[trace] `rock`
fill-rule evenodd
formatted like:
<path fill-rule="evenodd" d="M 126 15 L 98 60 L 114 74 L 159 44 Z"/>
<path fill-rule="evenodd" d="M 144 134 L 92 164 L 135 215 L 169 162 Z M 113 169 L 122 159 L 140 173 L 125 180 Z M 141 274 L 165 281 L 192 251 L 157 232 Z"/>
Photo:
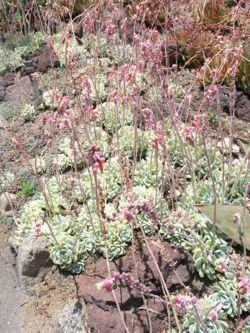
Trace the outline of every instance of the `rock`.
<path fill-rule="evenodd" d="M 32 60 L 36 71 L 43 73 L 47 72 L 49 68 L 55 68 L 60 66 L 59 58 L 58 57 L 54 50 L 50 47 L 46 45 L 40 48 L 32 54 L 31 55 Z"/>
<path fill-rule="evenodd" d="M 11 85 L 14 85 L 15 81 L 15 73 L 11 72 L 7 72 L 2 76 L 0 78 L 0 102 L 4 101 L 5 100 L 6 88 Z"/>
<path fill-rule="evenodd" d="M 57 327 L 56 329 L 56 333 L 87 333 L 87 329 L 85 316 L 83 306 L 79 301 L 74 301 L 70 303 L 65 305 L 65 306 L 59 314 L 58 319 Z"/>
<path fill-rule="evenodd" d="M 24 98 L 28 93 L 32 93 L 32 88 L 30 80 L 28 76 L 25 76 L 17 80 L 15 84 L 7 87 L 6 92 L 5 99 L 11 106 L 15 107 L 19 107 L 22 105 Z"/>
<path fill-rule="evenodd" d="M 5 128 L 8 124 L 7 120 L 0 114 L 0 129 L 3 128 Z"/>
<path fill-rule="evenodd" d="M 48 247 L 48 242 L 45 237 L 41 237 L 35 238 L 32 235 L 24 240 L 22 244 L 18 247 L 17 262 L 17 270 L 20 283 L 24 290 L 29 293 L 33 286 L 43 281 L 50 270 L 52 266 L 52 262 L 50 258 Z"/>
<path fill-rule="evenodd" d="M 7 87 L 11 85 L 14 85 L 15 81 L 16 74 L 12 72 L 8 72 L 6 73 L 1 77 L 0 78 L 0 86 L 5 87 Z"/>
<path fill-rule="evenodd" d="M 0 211 L 3 212 L 7 212 L 11 211 L 13 206 L 15 205 L 17 197 L 16 195 L 11 193 L 5 192 L 0 197 Z"/>
<path fill-rule="evenodd" d="M 236 117 L 247 122 L 250 122 L 250 101 L 249 97 L 242 92 L 237 90 L 236 90 L 234 98 L 234 109 Z M 225 112 L 229 114 L 230 110 L 231 97 L 230 96 L 230 87 L 224 86 L 220 86 L 219 99 L 221 109 Z M 216 109 L 216 102 L 217 104 L 216 100 L 212 105 L 212 107 Z M 209 87 L 206 88 L 209 89 Z"/>
<path fill-rule="evenodd" d="M 248 96 L 243 93 L 239 93 L 237 100 L 236 98 L 236 102 L 235 109 L 236 107 L 235 113 L 238 118 L 247 122 L 250 122 L 250 100 Z"/>
<path fill-rule="evenodd" d="M 1 86 L 0 87 L 0 102 L 4 101 L 5 97 L 5 91 L 6 91 L 5 87 Z"/>
<path fill-rule="evenodd" d="M 96 333 L 125 332 L 121 322 L 120 315 L 117 309 L 113 294 L 103 289 L 99 290 L 95 287 L 97 283 L 108 277 L 108 272 L 106 260 L 102 258 L 96 262 L 94 274 L 88 275 L 83 273 L 76 278 L 79 294 L 86 301 L 87 321 L 90 328 Z M 124 319 L 131 333 L 142 333 L 149 332 L 148 314 L 146 308 L 150 309 L 149 313 L 153 332 L 158 332 L 161 325 L 166 317 L 166 307 L 164 303 L 155 301 L 155 298 L 145 296 L 146 304 L 144 302 L 139 292 L 133 289 L 128 286 L 119 284 L 114 290 L 115 295 L 120 307 Z M 169 290 L 174 290 L 185 285 L 190 284 L 194 277 L 195 269 L 190 254 L 180 246 L 172 245 L 166 242 L 153 242 L 150 243 L 150 248 L 162 274 L 165 282 Z M 110 263 L 110 268 L 111 272 L 127 272 L 135 278 L 138 277 L 139 281 L 147 287 L 151 288 L 151 292 L 155 295 L 163 295 L 159 273 L 149 252 L 145 245 L 141 245 L 134 255 L 128 254 L 116 261 Z"/>

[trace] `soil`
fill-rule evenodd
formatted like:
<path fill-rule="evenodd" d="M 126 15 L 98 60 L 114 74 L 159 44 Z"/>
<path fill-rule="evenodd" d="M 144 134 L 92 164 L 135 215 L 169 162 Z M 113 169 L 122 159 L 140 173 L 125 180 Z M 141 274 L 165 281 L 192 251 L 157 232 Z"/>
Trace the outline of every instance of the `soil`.
<path fill-rule="evenodd" d="M 0 297 L 0 333 L 54 333 L 58 315 L 61 310 L 68 301 L 76 297 L 76 293 L 75 284 L 72 276 L 67 276 L 61 273 L 57 268 L 53 268 L 46 278 L 44 282 L 34 287 L 32 296 L 26 295 L 19 285 L 17 275 L 15 269 L 15 257 L 11 252 L 8 243 L 8 238 L 13 234 L 13 230 L 8 229 L 5 223 L 0 223 L 0 286 L 1 290 Z"/>

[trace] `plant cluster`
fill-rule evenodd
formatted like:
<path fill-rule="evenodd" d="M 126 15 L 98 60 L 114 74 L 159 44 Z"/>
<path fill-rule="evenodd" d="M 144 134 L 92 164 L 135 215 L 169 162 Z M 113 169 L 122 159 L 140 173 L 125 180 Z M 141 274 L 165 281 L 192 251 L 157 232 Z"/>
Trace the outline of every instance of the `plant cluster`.
<path fill-rule="evenodd" d="M 239 149 L 233 151 L 232 136 L 226 145 L 219 110 L 212 110 L 217 114 L 218 128 L 216 132 L 209 128 L 209 117 L 203 108 L 206 103 L 213 109 L 212 101 L 217 97 L 219 83 L 229 84 L 233 90 L 236 83 L 247 87 L 247 58 L 242 42 L 228 41 L 226 35 L 221 35 L 216 29 L 231 26 L 233 17 L 228 17 L 233 9 L 222 1 L 205 0 L 205 4 L 197 1 L 197 7 L 187 17 L 187 26 L 180 25 L 173 29 L 167 26 L 167 21 L 171 21 L 171 10 L 176 11 L 174 2 L 172 9 L 157 2 L 133 1 L 122 12 L 116 2 L 107 1 L 108 5 L 112 5 L 112 16 L 107 9 L 106 2 L 96 4 L 84 12 L 81 23 L 85 34 L 77 41 L 66 30 L 63 42 L 59 35 L 52 36 L 50 43 L 54 46 L 61 60 L 60 72 L 64 78 L 59 77 L 54 87 L 47 84 L 43 99 L 47 111 L 43 123 L 45 145 L 43 153 L 30 161 L 32 172 L 39 178 L 39 193 L 29 181 L 22 184 L 22 195 L 34 195 L 19 212 L 17 223 L 16 243 L 20 244 L 24 238 L 30 235 L 37 237 L 44 236 L 50 241 L 50 254 L 53 262 L 65 270 L 75 273 L 83 271 L 90 262 L 101 256 L 114 260 L 125 254 L 129 246 L 133 246 L 134 234 L 142 241 L 147 241 L 147 237 L 180 245 L 191 253 L 198 276 L 211 281 L 211 290 L 203 293 L 200 299 L 187 295 L 173 295 L 172 310 L 179 314 L 183 332 L 225 333 L 229 329 L 228 318 L 233 321 L 249 310 L 249 285 L 248 269 L 229 265 L 230 260 L 236 262 L 232 240 L 236 241 L 245 237 L 238 215 L 232 214 L 234 237 L 227 232 L 220 232 L 218 221 L 199 209 L 199 205 L 213 207 L 216 213 L 223 206 L 246 209 L 249 202 L 249 157 Z M 171 67 L 164 64 L 162 50 L 164 36 L 159 31 L 164 28 L 175 41 L 183 46 L 188 66 L 199 68 L 197 75 L 192 77 L 205 84 L 212 83 L 211 87 L 201 94 L 200 104 L 194 111 L 191 107 L 194 96 L 191 88 L 172 78 L 178 75 L 178 65 Z M 107 278 L 101 286 L 111 292 L 113 284 L 126 281 L 138 291 L 148 296 L 150 292 L 141 280 L 138 284 L 134 278 L 121 274 Z M 27 104 L 22 111 L 24 119 L 29 120 L 35 113 L 35 108 Z M 125 43 L 129 21 L 134 29 L 132 44 Z M 233 135 L 233 115 L 228 129 Z M 191 8 L 183 0 L 181 10 Z M 14 141 L 16 149 L 22 150 L 21 143 Z M 135 32 L 137 22 L 140 26 L 140 31 Z M 102 16 L 97 8 L 102 8 Z M 225 216 L 221 222 L 227 222 Z M 52 71 L 56 77 L 58 72 Z"/>

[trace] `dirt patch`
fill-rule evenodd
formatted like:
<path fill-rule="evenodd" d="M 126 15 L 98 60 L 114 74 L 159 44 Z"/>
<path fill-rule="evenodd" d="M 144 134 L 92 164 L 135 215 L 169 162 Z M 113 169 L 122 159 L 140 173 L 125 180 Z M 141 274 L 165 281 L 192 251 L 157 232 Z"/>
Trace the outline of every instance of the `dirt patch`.
<path fill-rule="evenodd" d="M 28 296 L 21 290 L 15 269 L 15 258 L 11 252 L 7 240 L 14 230 L 9 230 L 4 223 L 0 223 L 0 274 L 1 278 L 0 283 L 1 288 L 0 299 L 0 332 L 9 333 L 54 333 L 58 315 L 68 301 L 76 297 L 74 280 L 72 276 L 67 276 L 63 274 L 56 268 L 51 271 L 43 282 L 33 288 L 33 296 Z"/>

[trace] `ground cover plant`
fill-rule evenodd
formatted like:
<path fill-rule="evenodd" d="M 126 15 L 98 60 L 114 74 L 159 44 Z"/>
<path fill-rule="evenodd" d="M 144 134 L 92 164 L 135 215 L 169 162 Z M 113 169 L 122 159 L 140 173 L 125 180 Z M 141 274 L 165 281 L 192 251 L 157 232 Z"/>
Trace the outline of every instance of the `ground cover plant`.
<path fill-rule="evenodd" d="M 235 110 L 236 88 L 249 95 L 250 70 L 249 49 L 249 4 L 245 1 L 199 0 L 174 2 L 146 1 L 101 1 L 88 3 L 77 17 L 79 8 L 65 4 L 64 12 L 69 24 L 55 34 L 44 37 L 60 58 L 60 69 L 54 69 L 38 78 L 39 86 L 42 91 L 40 105 L 27 103 L 22 108 L 19 119 L 27 124 L 42 118 L 43 146 L 34 158 L 18 136 L 12 138 L 12 145 L 24 158 L 34 181 L 24 180 L 18 193 L 30 198 L 14 216 L 17 227 L 14 243 L 18 246 L 28 236 L 44 236 L 49 240 L 51 260 L 63 270 L 76 274 L 86 270 L 100 255 L 111 261 L 124 255 L 133 248 L 135 235 L 146 244 L 148 239 L 180 245 L 192 255 L 198 279 L 207 281 L 209 287 L 199 295 L 185 285 L 180 293 L 171 293 L 163 283 L 164 296 L 157 295 L 157 300 L 170 306 L 170 321 L 164 332 L 207 333 L 250 332 L 250 277 L 249 254 L 250 212 L 249 131 L 239 135 L 235 126 Z M 125 279 L 122 271 L 109 276 L 97 286 L 110 292 L 118 283 L 127 283 L 144 297 L 155 297 L 142 282 L 135 284 L 134 276 Z M 15 170 L 2 170 L 0 184 L 5 190 L 14 182 Z M 224 86 L 229 86 L 229 116 L 225 117 L 222 110 L 220 94 Z M 21 65 L 17 62 L 3 65 L 5 69 L 15 69 Z M 82 32 L 79 36 L 74 28 L 74 22 L 81 26 Z M 57 6 L 53 13 L 60 21 L 62 17 Z M 27 53 L 33 52 L 33 46 L 27 45 Z M 42 3 L 42 12 L 48 8 Z"/>

